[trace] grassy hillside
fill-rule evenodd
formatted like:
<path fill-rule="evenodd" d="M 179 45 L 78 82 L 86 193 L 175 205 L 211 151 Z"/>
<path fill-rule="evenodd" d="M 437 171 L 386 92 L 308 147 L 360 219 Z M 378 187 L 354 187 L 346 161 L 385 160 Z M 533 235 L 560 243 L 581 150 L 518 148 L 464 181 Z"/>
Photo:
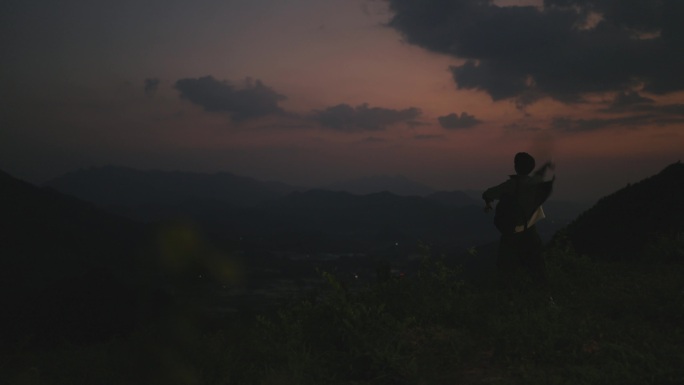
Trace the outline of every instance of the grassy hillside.
<path fill-rule="evenodd" d="M 426 252 L 419 277 L 381 282 L 351 293 L 332 274 L 322 273 L 322 287 L 304 299 L 294 300 L 282 310 L 252 318 L 235 318 L 210 327 L 200 323 L 192 306 L 154 327 L 142 329 L 130 337 L 96 345 L 67 346 L 38 352 L 18 346 L 1 357 L 0 383 L 138 384 L 149 383 L 180 384 L 678 384 L 684 383 L 684 284 L 681 279 L 684 269 L 682 264 L 596 263 L 574 253 L 571 248 L 558 246 L 547 251 L 555 303 L 550 302 L 547 294 L 526 289 L 525 277 L 520 277 L 520 290 L 506 294 L 488 285 L 473 285 L 456 278 L 458 271 L 445 267 L 445 261 Z"/>
<path fill-rule="evenodd" d="M 161 315 L 130 324 L 123 334 L 116 327 L 128 320 L 113 317 L 126 314 L 127 304 L 103 300 L 103 295 L 120 294 L 120 286 L 98 270 L 59 283 L 58 290 L 41 290 L 47 295 L 33 307 L 41 312 L 25 319 L 39 322 L 24 329 L 37 331 L 0 344 L 0 384 L 503 384 L 684 384 L 684 232 L 680 225 L 682 211 L 670 212 L 678 206 L 681 164 L 676 164 L 655 176 L 605 198 L 561 234 L 545 252 L 551 284 L 548 290 L 533 289 L 527 276 L 521 274 L 513 291 L 501 291 L 488 279 L 494 276 L 491 264 L 483 263 L 478 280 L 467 280 L 453 255 L 444 256 L 423 246 L 418 273 L 401 278 L 388 273 L 382 281 L 362 283 L 331 268 L 321 272 L 317 288 L 304 285 L 277 306 L 249 313 L 222 313 L 218 285 L 231 286 L 231 279 L 210 283 L 199 276 L 229 274 L 224 255 L 203 247 L 187 228 L 171 228 L 160 237 L 165 264 L 153 265 L 165 274 L 163 291 L 150 291 L 144 307 L 166 299 Z M 66 338 L 41 345 L 40 333 L 57 325 L 87 336 L 106 335 L 110 338 Z M 63 211 L 57 211 L 40 222 L 59 229 Z M 485 250 L 471 249 L 469 262 L 484 261 Z M 102 239 L 86 227 L 80 233 L 92 242 Z M 81 211 L 59 198 L 57 207 L 69 207 L 67 214 Z M 629 258 L 602 258 L 614 252 L 629 253 Z M 634 226 L 646 222 L 648 231 L 633 232 Z M 25 193 L 45 194 L 19 184 Z M 622 227 L 606 229 L 606 224 L 618 221 Z M 16 319 L 15 312 L 6 312 L 5 319 Z M 52 313 L 64 316 L 55 324 Z M 98 214 L 95 218 L 110 222 Z"/>

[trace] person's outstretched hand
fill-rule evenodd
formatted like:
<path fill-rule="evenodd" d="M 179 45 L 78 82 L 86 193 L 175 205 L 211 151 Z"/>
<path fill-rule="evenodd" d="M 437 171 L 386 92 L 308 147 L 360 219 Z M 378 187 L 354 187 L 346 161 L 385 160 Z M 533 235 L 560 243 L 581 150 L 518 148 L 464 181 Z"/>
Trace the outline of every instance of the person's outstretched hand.
<path fill-rule="evenodd" d="M 546 173 L 549 170 L 554 171 L 555 169 L 555 163 L 549 161 L 545 163 L 536 171 L 535 170 L 535 175 L 544 177 Z"/>

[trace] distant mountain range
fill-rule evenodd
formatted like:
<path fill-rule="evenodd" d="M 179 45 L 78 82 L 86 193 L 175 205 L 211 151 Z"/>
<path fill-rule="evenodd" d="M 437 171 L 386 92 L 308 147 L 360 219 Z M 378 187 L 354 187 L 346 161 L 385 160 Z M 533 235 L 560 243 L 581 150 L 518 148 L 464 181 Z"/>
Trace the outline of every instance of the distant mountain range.
<path fill-rule="evenodd" d="M 240 176 L 226 172 L 210 174 L 187 172 L 151 170 L 144 171 L 126 167 L 106 166 L 77 170 L 48 181 L 43 185 L 73 196 L 102 205 L 134 205 L 151 203 L 170 204 L 177 204 L 186 200 L 201 200 L 222 202 L 238 207 L 253 206 L 296 191 L 302 192 L 313 189 L 275 181 L 264 182 L 248 177 Z M 316 189 L 345 192 L 356 195 L 366 195 L 375 193 L 386 192 L 401 196 L 422 196 L 452 206 L 462 206 L 470 204 L 479 204 L 479 196 L 482 192 L 464 191 L 439 192 L 429 187 L 401 176 L 370 176 L 327 185 Z"/>
<path fill-rule="evenodd" d="M 281 195 L 298 189 L 282 183 L 270 182 L 261 182 L 251 178 L 234 175 L 226 172 L 213 174 L 182 172 L 174 171 L 170 172 L 157 170 L 145 171 L 122 167 L 107 166 L 98 168 L 82 169 L 48 181 L 45 185 L 64 193 L 104 206 L 133 206 L 145 204 L 175 205 L 190 200 L 214 201 L 239 207 L 251 206 L 277 198 Z"/>
<path fill-rule="evenodd" d="M 224 172 L 211 174 L 187 172 L 150 170 L 145 171 L 124 167 L 106 166 L 97 168 L 81 169 L 46 182 L 45 185 L 67 194 L 105 206 L 117 205 L 128 206 L 153 203 L 158 204 L 177 204 L 189 200 L 215 201 L 239 207 L 254 206 L 296 191 L 305 191 L 311 189 L 275 181 L 262 182 L 252 178 Z M 435 193 L 434 189 L 400 176 L 370 176 L 332 184 L 318 189 L 345 192 L 357 195 L 364 195 L 383 192 L 388 192 L 401 196 L 426 196 Z M 462 205 L 471 202 L 461 199 L 458 203 L 456 199 L 451 199 L 450 204 Z"/>
<path fill-rule="evenodd" d="M 481 199 L 475 199 L 468 194 L 462 191 L 438 191 L 430 194 L 426 196 L 426 199 L 431 200 L 450 207 L 462 207 L 472 205 L 481 205 L 482 203 Z"/>
<path fill-rule="evenodd" d="M 353 179 L 324 186 L 323 189 L 334 191 L 343 191 L 358 195 L 364 195 L 382 192 L 390 192 L 402 196 L 425 196 L 434 193 L 435 190 L 427 186 L 411 180 L 399 175 L 395 176 L 379 175 L 371 176 Z"/>
<path fill-rule="evenodd" d="M 304 192 L 312 189 L 275 181 L 263 182 L 249 177 L 241 176 L 225 172 L 212 174 L 157 170 L 143 171 L 125 167 L 107 166 L 75 171 L 49 181 L 43 184 L 59 191 L 102 206 L 118 206 L 133 207 L 143 205 L 176 205 L 189 201 L 215 202 L 235 207 L 254 207 L 267 202 L 272 202 L 293 192 Z M 343 192 L 355 195 L 367 195 L 376 193 L 387 192 L 400 196 L 420 196 L 448 207 L 462 207 L 470 205 L 481 205 L 481 192 L 471 190 L 455 191 L 439 191 L 401 176 L 370 176 L 328 185 L 320 190 Z M 576 204 L 566 202 L 562 204 L 563 218 L 579 215 L 580 210 Z"/>
<path fill-rule="evenodd" d="M 36 338 L 67 336 L 76 340 L 89 340 L 130 330 L 140 309 L 141 293 L 149 293 L 175 279 L 195 279 L 195 267 L 183 267 L 183 274 L 176 276 L 160 267 L 159 255 L 165 250 L 172 254 L 205 252 L 186 247 L 188 232 L 181 228 L 176 234 L 160 231 L 172 221 L 191 223 L 199 229 L 192 237 L 207 236 L 224 250 L 251 250 L 253 255 L 267 256 L 254 262 L 271 266 L 281 262 L 273 255 L 280 251 L 301 255 L 352 252 L 380 258 L 409 255 L 419 242 L 424 242 L 446 253 L 459 253 L 472 246 L 492 244 L 498 237 L 490 215 L 484 215 L 476 193 L 455 191 L 403 196 L 387 192 L 357 195 L 341 191 L 305 190 L 275 182 L 263 182 L 226 173 L 208 174 L 135 170 L 126 168 L 107 167 L 74 172 L 52 181 L 45 187 L 34 186 L 0 171 L 0 299 L 2 306 L 0 338 L 42 331 Z M 648 249 L 662 238 L 680 240 L 671 251 L 681 254 L 681 239 L 684 229 L 684 165 L 675 162 L 658 174 L 607 196 L 566 226 L 578 207 L 572 203 L 551 201 L 545 204 L 548 219 L 539 223 L 540 233 L 548 237 L 564 227 L 555 240 L 566 237 L 579 253 L 613 259 L 657 258 L 658 249 Z M 160 234 L 167 234 L 166 245 L 160 244 Z M 150 286 L 148 291 L 140 289 L 140 281 Z"/>
<path fill-rule="evenodd" d="M 377 177 L 363 178 L 335 185 L 342 191 L 320 190 L 308 190 L 276 182 L 264 182 L 227 173 L 208 174 L 158 171 L 143 171 L 127 168 L 110 166 L 76 171 L 48 182 L 46 186 L 97 204 L 111 211 L 139 220 L 148 221 L 178 219 L 188 219 L 200 222 L 210 231 L 225 234 L 268 234 L 272 236 L 287 234 L 292 237 L 296 234 L 353 234 L 355 238 L 376 239 L 379 232 L 423 239 L 438 239 L 454 245 L 491 240 L 497 238 L 490 218 L 482 214 L 479 193 L 471 191 L 436 192 L 429 188 L 401 177 Z M 548 209 L 550 221 L 539 227 L 546 238 L 581 212 L 578 207 L 569 203 L 548 202 L 547 207 L 560 207 L 561 216 Z M 367 194 L 354 194 L 346 190 L 360 192 L 375 191 Z"/>
<path fill-rule="evenodd" d="M 343 191 L 317 190 L 300 191 L 295 187 L 275 182 L 264 182 L 227 173 L 207 174 L 180 172 L 146 171 L 111 166 L 76 171 L 48 182 L 46 186 L 94 203 L 113 212 L 138 220 L 149 221 L 178 219 L 191 220 L 202 224 L 207 231 L 225 235 L 278 238 L 281 246 L 284 238 L 309 240 L 326 238 L 334 243 L 353 248 L 354 244 L 345 241 L 345 237 L 368 245 L 381 238 L 458 240 L 458 243 L 482 242 L 496 236 L 489 218 L 482 213 L 478 203 L 463 192 L 432 193 L 431 189 L 401 177 L 361 179 L 350 184 L 372 190 L 386 187 L 403 189 L 410 196 L 401 196 L 387 191 L 358 195 Z"/>

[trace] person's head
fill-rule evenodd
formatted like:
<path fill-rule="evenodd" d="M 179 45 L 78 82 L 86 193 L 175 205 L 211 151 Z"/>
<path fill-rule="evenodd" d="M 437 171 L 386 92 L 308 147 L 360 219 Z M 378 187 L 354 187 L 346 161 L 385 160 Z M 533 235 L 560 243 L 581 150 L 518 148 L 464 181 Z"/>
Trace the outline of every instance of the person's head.
<path fill-rule="evenodd" d="M 514 161 L 514 165 L 515 169 L 517 175 L 528 175 L 534 170 L 535 166 L 535 161 L 533 157 L 529 154 L 525 152 L 520 152 L 515 155 Z"/>

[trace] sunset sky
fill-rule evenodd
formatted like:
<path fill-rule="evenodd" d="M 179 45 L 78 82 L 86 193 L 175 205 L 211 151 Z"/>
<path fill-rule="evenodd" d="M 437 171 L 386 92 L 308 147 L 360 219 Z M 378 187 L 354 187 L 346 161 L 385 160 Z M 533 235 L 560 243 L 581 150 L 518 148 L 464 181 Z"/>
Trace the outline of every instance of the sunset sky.
<path fill-rule="evenodd" d="M 438 189 L 481 189 L 500 182 L 512 171 L 512 158 L 517 151 L 529 151 L 540 163 L 550 158 L 557 163 L 557 199 L 592 200 L 655 173 L 684 156 L 684 0 L 548 0 L 544 1 L 430 0 L 117 0 L 4 0 L 0 14 L 0 169 L 37 184 L 78 168 L 111 164 L 138 168 L 211 172 L 226 171 L 259 179 L 313 186 L 374 174 L 401 175 Z"/>

